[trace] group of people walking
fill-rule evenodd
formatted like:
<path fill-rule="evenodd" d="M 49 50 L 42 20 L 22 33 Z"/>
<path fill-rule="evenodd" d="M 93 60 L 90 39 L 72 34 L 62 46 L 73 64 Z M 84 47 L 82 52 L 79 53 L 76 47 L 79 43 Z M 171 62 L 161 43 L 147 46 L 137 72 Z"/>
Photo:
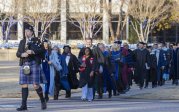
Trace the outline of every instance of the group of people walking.
<path fill-rule="evenodd" d="M 172 44 L 168 47 L 163 43 L 156 43 L 152 46 L 147 46 L 147 43 L 139 42 L 137 45 L 137 49 L 131 50 L 127 43 L 121 43 L 121 41 L 116 41 L 110 46 L 106 46 L 102 43 L 98 43 L 97 45 L 92 45 L 92 39 L 86 39 L 85 47 L 80 49 L 78 56 L 76 56 L 71 52 L 71 48 L 68 44 L 63 47 L 63 52 L 61 52 L 58 46 L 51 46 L 50 42 L 47 35 L 44 36 L 43 41 L 33 36 L 33 27 L 29 25 L 26 25 L 25 30 L 25 38 L 20 42 L 18 50 L 16 54 L 20 59 L 20 79 L 19 83 L 22 88 L 22 102 L 21 106 L 16 111 L 22 111 L 27 110 L 28 84 L 33 84 L 34 88 L 39 96 L 41 101 L 42 109 L 46 109 L 49 96 L 53 96 L 54 100 L 58 100 L 60 90 L 66 90 L 66 98 L 71 98 L 71 89 L 76 89 L 81 88 L 81 100 L 91 102 L 96 98 L 101 99 L 103 98 L 103 94 L 107 92 L 109 98 L 116 95 L 123 94 L 130 90 L 130 88 L 134 82 L 138 85 L 140 89 L 148 88 L 149 82 L 152 82 L 152 88 L 164 85 L 166 80 L 172 79 L 174 84 L 178 85 L 179 71 L 179 46 Z M 44 85 L 42 88 L 40 85 L 42 82 Z M 77 77 L 79 72 L 79 78 Z"/>

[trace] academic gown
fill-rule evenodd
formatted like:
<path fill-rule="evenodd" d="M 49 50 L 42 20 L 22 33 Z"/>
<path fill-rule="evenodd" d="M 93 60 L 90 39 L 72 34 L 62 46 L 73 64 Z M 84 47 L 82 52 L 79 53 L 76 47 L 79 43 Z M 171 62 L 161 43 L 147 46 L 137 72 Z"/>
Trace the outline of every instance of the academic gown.
<path fill-rule="evenodd" d="M 149 81 L 153 82 L 157 80 L 157 60 L 156 55 L 151 53 L 149 56 L 149 68 L 150 66 L 149 75 Z"/>
<path fill-rule="evenodd" d="M 134 77 L 137 84 L 142 84 L 142 85 L 139 86 L 143 86 L 144 78 L 145 80 L 146 72 L 146 63 L 148 63 L 148 59 L 149 53 L 146 49 L 137 49 L 134 51 L 135 61 L 135 66 Z"/>
<path fill-rule="evenodd" d="M 173 60 L 172 58 L 173 62 L 173 66 L 174 74 L 174 79 L 179 79 L 179 48 L 177 48 L 177 49 L 173 51 Z"/>
<path fill-rule="evenodd" d="M 69 62 L 67 66 L 68 70 L 68 79 L 70 86 L 71 89 L 77 89 L 79 85 L 79 80 L 77 78 L 77 74 L 79 71 L 79 66 L 80 64 L 76 56 L 72 54 L 70 54 L 70 57 Z M 67 54 L 63 53 L 62 55 L 66 57 L 67 57 Z"/>

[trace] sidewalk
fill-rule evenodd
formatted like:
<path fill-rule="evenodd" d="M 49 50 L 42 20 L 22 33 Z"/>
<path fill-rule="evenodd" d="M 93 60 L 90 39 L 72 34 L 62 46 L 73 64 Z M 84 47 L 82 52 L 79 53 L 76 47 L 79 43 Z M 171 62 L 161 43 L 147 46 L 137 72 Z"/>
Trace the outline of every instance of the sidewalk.
<path fill-rule="evenodd" d="M 1 60 L 0 65 L 0 98 L 21 98 L 21 89 L 18 83 L 19 77 L 18 72 L 19 74 L 19 71 L 18 62 L 2 62 Z M 120 98 L 140 99 L 157 99 L 168 100 L 166 99 L 173 100 L 179 100 L 179 86 L 177 86 L 171 85 L 171 81 L 167 81 L 165 86 L 155 88 L 151 88 L 151 84 L 149 84 L 149 88 L 140 90 L 134 83 L 130 91 L 125 94 L 121 94 L 120 96 L 116 96 Z M 29 88 L 30 91 L 29 98 L 38 98 L 35 91 L 33 89 L 31 85 Z M 72 97 L 75 96 L 79 98 L 80 100 L 80 94 L 81 90 L 79 89 L 77 90 L 73 90 L 73 92 Z M 59 93 L 62 94 L 62 98 L 64 98 L 63 94 L 65 94 L 65 92 L 63 91 Z M 107 95 L 106 96 L 107 98 Z"/>
<path fill-rule="evenodd" d="M 146 89 L 145 88 L 141 90 L 137 87 L 132 87 L 132 88 L 127 94 L 121 95 L 121 98 L 139 99 L 147 99 L 162 100 L 179 100 L 179 86 L 172 85 L 171 82 L 172 81 L 167 81 L 165 85 L 164 86 L 160 86 L 156 88 L 152 88 L 150 87 Z"/>

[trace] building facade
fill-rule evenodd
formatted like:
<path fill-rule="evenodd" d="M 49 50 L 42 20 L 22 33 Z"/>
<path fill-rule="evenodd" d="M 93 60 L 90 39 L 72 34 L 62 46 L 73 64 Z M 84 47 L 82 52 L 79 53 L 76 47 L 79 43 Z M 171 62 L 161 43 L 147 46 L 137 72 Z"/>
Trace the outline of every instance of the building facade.
<path fill-rule="evenodd" d="M 93 9 L 89 10 L 90 9 L 86 10 L 85 7 L 90 7 L 89 4 L 84 4 L 84 0 L 32 0 L 28 1 L 24 0 L 0 0 L 2 6 L 0 7 L 1 13 L 5 14 L 11 12 L 13 8 L 8 8 L 13 6 L 17 8 L 12 11 L 18 10 L 17 17 L 17 23 L 12 26 L 10 30 L 10 40 L 19 40 L 23 38 L 23 23 L 25 22 L 24 18 L 27 14 L 27 12 L 29 16 L 33 15 L 33 17 L 39 18 L 37 13 L 44 14 L 42 13 L 47 13 L 51 14 L 58 13 L 58 15 L 47 30 L 47 32 L 51 34 L 51 40 L 60 41 L 58 42 L 65 43 L 73 43 L 73 41 L 78 42 L 82 41 L 83 37 L 80 29 L 70 22 L 69 17 L 69 16 L 72 17 L 77 18 L 76 17 L 80 16 L 80 13 L 91 13 L 90 11 L 94 10 Z M 102 27 L 98 32 L 94 38 L 94 40 L 104 41 L 102 42 L 108 43 L 110 35 L 109 28 L 108 12 L 107 11 L 102 4 L 103 4 L 104 0 L 85 0 L 87 1 L 91 1 L 95 2 L 97 7 L 96 7 L 95 11 L 96 11 L 101 14 L 101 18 L 99 22 L 102 26 Z M 112 6 L 112 13 L 114 16 L 118 14 L 120 10 L 119 5 L 120 7 L 120 0 L 106 0 L 108 4 L 110 2 Z M 44 22 L 39 20 L 37 24 L 39 25 L 35 28 L 36 30 L 36 36 L 40 35 L 42 23 Z M 113 25 L 114 27 L 116 23 L 117 25 L 118 19 L 117 21 L 114 17 Z M 124 30 L 123 37 L 126 38 L 126 31 L 128 30 Z M 76 11 L 76 7 L 80 9 Z M 125 11 L 127 7 L 124 7 L 124 11 Z M 35 12 L 38 16 L 34 16 Z M 40 2 L 40 3 L 39 7 L 37 4 Z M 4 27 L 2 25 L 2 23 L 0 27 Z M 23 2 L 25 1 L 26 3 Z M 32 2 L 35 1 L 37 2 Z"/>

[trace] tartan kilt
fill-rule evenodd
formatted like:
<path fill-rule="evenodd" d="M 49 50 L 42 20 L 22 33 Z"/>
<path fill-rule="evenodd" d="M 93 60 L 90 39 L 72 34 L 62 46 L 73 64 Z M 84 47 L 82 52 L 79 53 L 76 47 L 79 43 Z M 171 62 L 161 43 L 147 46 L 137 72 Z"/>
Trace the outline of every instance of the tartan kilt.
<path fill-rule="evenodd" d="M 44 83 L 42 84 L 47 83 L 45 76 L 42 70 L 41 66 L 34 61 L 30 62 L 29 62 L 31 73 L 30 75 L 24 75 L 23 72 L 23 66 L 24 65 L 20 66 L 20 74 L 19 83 L 20 85 L 25 84 L 37 84 L 37 85 L 42 83 Z"/>

